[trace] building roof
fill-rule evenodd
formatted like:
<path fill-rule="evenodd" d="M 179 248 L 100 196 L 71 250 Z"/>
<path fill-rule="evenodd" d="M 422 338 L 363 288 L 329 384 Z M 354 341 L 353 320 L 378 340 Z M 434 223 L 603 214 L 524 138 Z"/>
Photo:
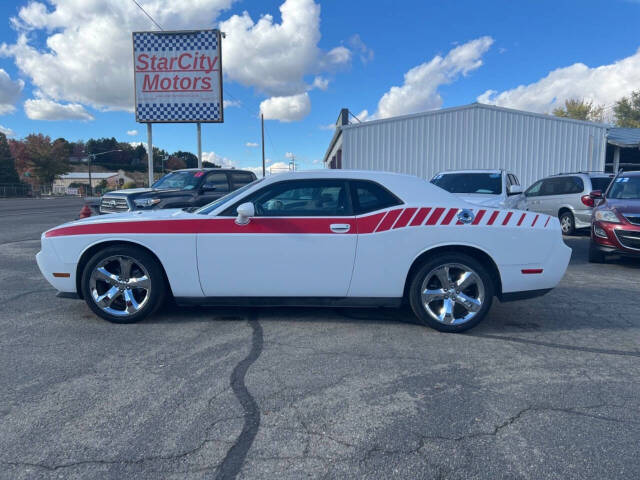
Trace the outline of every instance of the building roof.
<path fill-rule="evenodd" d="M 88 172 L 71 172 L 71 173 L 60 175 L 59 178 L 64 179 L 88 179 Z M 94 179 L 106 179 L 120 175 L 116 172 L 92 172 L 91 176 L 93 180 Z"/>
<path fill-rule="evenodd" d="M 608 143 L 619 147 L 626 148 L 640 147 L 640 128 L 611 128 L 608 130 L 607 141 Z"/>

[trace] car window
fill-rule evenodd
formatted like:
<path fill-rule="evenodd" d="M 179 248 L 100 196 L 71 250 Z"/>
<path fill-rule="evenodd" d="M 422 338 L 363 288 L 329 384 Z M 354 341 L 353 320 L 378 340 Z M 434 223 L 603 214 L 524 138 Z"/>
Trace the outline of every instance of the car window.
<path fill-rule="evenodd" d="M 511 179 L 511 184 L 514 185 L 520 185 L 520 183 L 518 179 L 515 175 L 511 174 L 509 174 L 509 178 Z"/>
<path fill-rule="evenodd" d="M 203 173 L 202 171 L 175 171 L 162 177 L 153 184 L 152 188 L 159 190 L 167 190 L 171 189 L 190 190 L 195 189 Z"/>
<path fill-rule="evenodd" d="M 512 184 L 512 180 L 511 175 L 507 175 L 506 178 L 506 184 L 507 188 L 511 186 Z"/>
<path fill-rule="evenodd" d="M 255 176 L 250 173 L 246 172 L 232 172 L 231 175 L 234 188 L 238 188 L 250 183 L 255 179 Z"/>
<path fill-rule="evenodd" d="M 347 193 L 346 182 L 338 180 L 301 180 L 280 182 L 269 186 L 251 195 L 224 212 L 224 216 L 237 216 L 237 208 L 241 203 L 250 202 L 254 204 L 255 212 L 257 217 L 270 216 L 340 216 L 351 215 L 351 207 Z"/>
<path fill-rule="evenodd" d="M 535 183 L 525 191 L 525 196 L 530 197 L 540 196 L 541 194 L 541 187 L 544 181 L 542 180 L 539 181 Z"/>
<path fill-rule="evenodd" d="M 502 175 L 499 173 L 445 173 L 437 175 L 430 182 L 451 193 L 500 194 L 502 193 Z"/>
<path fill-rule="evenodd" d="M 354 212 L 356 214 L 362 214 L 398 205 L 402 203 L 399 199 L 385 188 L 375 182 L 369 181 L 358 181 L 354 180 L 350 182 Z"/>
<path fill-rule="evenodd" d="M 551 178 L 544 180 L 540 191 L 540 195 L 548 196 L 553 195 L 562 195 L 580 193 L 584 190 L 584 183 L 580 177 L 558 177 L 554 178 Z"/>
<path fill-rule="evenodd" d="M 615 180 L 606 196 L 613 199 L 632 199 L 636 200 L 640 199 L 640 176 L 632 176 L 624 177 L 620 176 Z"/>
<path fill-rule="evenodd" d="M 244 186 L 206 205 L 195 211 L 198 214 L 207 215 L 216 209 L 229 202 L 235 198 L 243 194 L 255 185 L 263 181 L 265 179 L 261 178 L 255 180 L 251 183 Z"/>
<path fill-rule="evenodd" d="M 582 193 L 584 190 L 584 183 L 581 177 L 566 177 L 564 187 L 564 193 L 568 194 L 577 193 Z"/>
<path fill-rule="evenodd" d="M 213 190 L 219 193 L 225 193 L 229 192 L 229 186 L 227 176 L 225 173 L 219 172 L 213 173 L 208 173 L 202 185 L 202 189 Z"/>
<path fill-rule="evenodd" d="M 592 189 L 593 190 L 599 190 L 603 192 L 605 192 L 611 182 L 612 178 L 606 177 L 591 177 Z"/>

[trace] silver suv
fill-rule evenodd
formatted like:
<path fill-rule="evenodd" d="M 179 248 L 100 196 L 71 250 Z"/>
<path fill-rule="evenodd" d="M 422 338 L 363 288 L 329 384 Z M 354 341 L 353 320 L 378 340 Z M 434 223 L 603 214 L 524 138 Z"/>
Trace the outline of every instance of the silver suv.
<path fill-rule="evenodd" d="M 565 173 L 552 176 L 537 181 L 526 190 L 517 201 L 517 208 L 557 216 L 560 220 L 563 234 L 572 236 L 577 228 L 590 228 L 593 201 L 589 196 L 590 192 L 596 190 L 605 191 L 615 175 L 602 172 L 581 172 L 577 173 Z"/>

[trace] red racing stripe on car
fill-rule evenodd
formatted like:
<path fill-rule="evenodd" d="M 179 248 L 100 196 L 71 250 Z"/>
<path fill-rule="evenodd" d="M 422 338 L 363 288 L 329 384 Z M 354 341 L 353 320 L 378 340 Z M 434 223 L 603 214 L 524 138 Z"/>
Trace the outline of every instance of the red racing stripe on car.
<path fill-rule="evenodd" d="M 374 232 L 376 228 L 380 223 L 382 219 L 386 214 L 386 212 L 382 212 L 364 217 L 360 217 L 356 219 L 357 231 L 358 234 L 369 234 Z"/>
<path fill-rule="evenodd" d="M 523 222 L 526 216 L 526 213 L 523 213 L 519 220 L 517 224 L 517 226 L 521 226 L 521 225 Z"/>
<path fill-rule="evenodd" d="M 492 226 L 499 214 L 499 210 L 498 212 L 497 210 L 493 212 L 489 219 L 487 223 L 487 225 Z"/>
<path fill-rule="evenodd" d="M 408 208 L 404 210 L 404 211 L 397 221 L 393 226 L 393 229 L 401 228 L 406 226 L 409 221 L 413 216 L 417 209 L 418 208 Z"/>
<path fill-rule="evenodd" d="M 318 218 L 273 218 L 263 217 L 261 218 L 254 218 L 246 225 L 237 225 L 234 218 L 187 219 L 173 220 L 153 220 L 129 222 L 117 222 L 74 225 L 59 228 L 46 232 L 45 237 L 52 237 L 78 235 L 103 234 L 213 234 L 219 233 L 240 234 L 335 234 L 331 230 L 330 225 L 336 223 L 342 223 L 351 225 L 350 230 L 342 234 L 356 234 L 356 220 L 350 217 Z"/>
<path fill-rule="evenodd" d="M 451 208 L 447 213 L 441 223 L 441 225 L 449 225 L 452 220 L 457 212 L 459 210 L 456 208 Z"/>
<path fill-rule="evenodd" d="M 404 209 L 396 209 L 388 212 L 375 231 L 376 232 L 386 231 L 390 229 L 393 224 L 403 210 Z"/>
<path fill-rule="evenodd" d="M 531 227 L 534 227 L 539 217 L 539 215 L 536 215 L 531 225 Z"/>
<path fill-rule="evenodd" d="M 507 225 L 509 222 L 511 218 L 513 213 L 508 211 L 502 223 L 503 226 Z"/>
<path fill-rule="evenodd" d="M 545 222 L 544 228 L 546 228 L 549 222 L 551 217 L 550 216 L 546 219 L 548 220 Z"/>
<path fill-rule="evenodd" d="M 421 208 L 416 215 L 412 221 L 410 225 L 413 226 L 421 226 L 424 221 L 424 220 L 428 214 L 431 210 L 430 206 L 425 208 Z"/>
<path fill-rule="evenodd" d="M 482 219 L 486 212 L 486 210 L 479 210 L 472 223 L 472 225 L 478 225 Z"/>
<path fill-rule="evenodd" d="M 435 225 L 443 213 L 445 209 L 446 208 L 444 208 L 439 207 L 434 209 L 432 214 L 430 216 L 425 225 Z"/>

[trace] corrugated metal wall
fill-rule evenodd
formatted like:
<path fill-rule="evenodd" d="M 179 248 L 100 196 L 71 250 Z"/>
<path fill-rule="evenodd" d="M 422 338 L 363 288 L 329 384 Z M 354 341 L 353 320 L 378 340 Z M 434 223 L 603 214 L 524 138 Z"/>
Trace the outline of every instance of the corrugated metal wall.
<path fill-rule="evenodd" d="M 464 107 L 342 127 L 342 168 L 351 169 L 381 170 L 412 174 L 429 179 L 436 173 L 443 170 L 479 168 L 504 168 L 515 173 L 525 187 L 540 178 L 554 173 L 605 169 L 606 127 L 584 122 L 563 121 L 550 117 L 482 105 Z"/>

